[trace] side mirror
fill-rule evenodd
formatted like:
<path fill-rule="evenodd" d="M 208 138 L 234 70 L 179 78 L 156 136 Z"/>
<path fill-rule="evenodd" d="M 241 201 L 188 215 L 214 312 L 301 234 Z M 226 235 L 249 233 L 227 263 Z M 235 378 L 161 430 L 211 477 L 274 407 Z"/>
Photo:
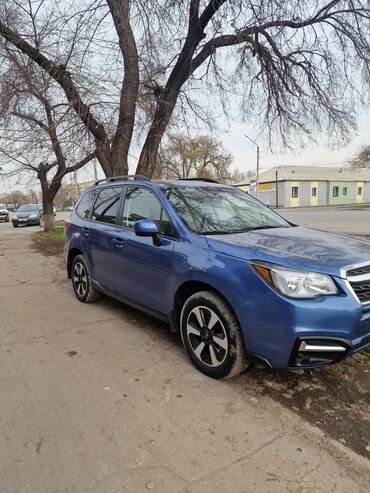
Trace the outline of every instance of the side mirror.
<path fill-rule="evenodd" d="M 153 244 L 157 246 L 161 246 L 162 242 L 160 237 L 158 228 L 155 222 L 150 220 L 141 220 L 134 223 L 134 231 L 137 236 L 146 237 L 152 237 L 153 241 Z"/>

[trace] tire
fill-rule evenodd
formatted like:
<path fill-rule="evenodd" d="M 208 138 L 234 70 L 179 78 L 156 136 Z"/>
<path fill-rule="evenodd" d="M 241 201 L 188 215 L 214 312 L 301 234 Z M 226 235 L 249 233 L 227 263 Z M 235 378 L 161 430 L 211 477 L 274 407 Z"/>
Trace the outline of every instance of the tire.
<path fill-rule="evenodd" d="M 96 290 L 92 284 L 90 275 L 88 267 L 84 258 L 82 255 L 79 255 L 74 258 L 72 265 L 71 272 L 71 277 L 73 289 L 76 296 L 79 301 L 83 303 L 90 303 L 96 301 L 100 297 L 100 293 Z"/>
<path fill-rule="evenodd" d="M 13 224 L 14 228 L 18 228 L 18 224 Z"/>
<path fill-rule="evenodd" d="M 242 372 L 247 367 L 247 361 L 242 333 L 237 320 L 232 310 L 223 298 L 210 291 L 201 291 L 189 297 L 183 306 L 180 318 L 180 328 L 183 344 L 191 361 L 202 372 L 211 378 L 230 378 Z"/>
<path fill-rule="evenodd" d="M 5 222 L 9 222 L 9 216 L 6 216 L 5 221 Z"/>

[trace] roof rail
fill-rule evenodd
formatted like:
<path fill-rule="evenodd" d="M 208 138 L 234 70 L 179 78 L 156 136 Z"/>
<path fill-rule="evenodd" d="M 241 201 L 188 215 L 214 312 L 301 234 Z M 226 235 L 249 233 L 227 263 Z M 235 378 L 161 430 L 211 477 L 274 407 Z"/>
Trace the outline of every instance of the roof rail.
<path fill-rule="evenodd" d="M 179 181 L 200 181 L 212 183 L 216 183 L 219 184 L 219 182 L 213 179 L 209 178 L 180 178 Z"/>
<path fill-rule="evenodd" d="M 132 174 L 134 175 L 125 175 L 121 176 L 107 177 L 103 179 L 97 180 L 94 184 L 94 185 L 98 185 L 100 183 L 106 182 L 108 183 L 117 181 L 122 180 L 130 179 L 134 180 L 138 180 L 151 181 L 149 178 L 141 175 Z"/>

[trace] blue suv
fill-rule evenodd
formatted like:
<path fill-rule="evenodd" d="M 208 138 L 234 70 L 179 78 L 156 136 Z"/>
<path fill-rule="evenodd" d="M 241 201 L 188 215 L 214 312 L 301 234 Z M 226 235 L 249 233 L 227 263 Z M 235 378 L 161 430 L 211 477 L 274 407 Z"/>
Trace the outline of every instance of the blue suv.
<path fill-rule="evenodd" d="M 65 255 L 68 275 L 71 279 L 76 298 L 82 302 L 91 302 L 104 293 L 168 322 L 173 331 L 180 331 L 184 347 L 195 366 L 207 375 L 216 378 L 230 377 L 242 371 L 250 361 L 257 360 L 275 368 L 314 368 L 334 363 L 370 345 L 370 241 L 293 225 L 255 199 L 238 189 L 206 180 L 153 181 L 137 175 L 100 180 L 83 194 L 66 225 Z"/>

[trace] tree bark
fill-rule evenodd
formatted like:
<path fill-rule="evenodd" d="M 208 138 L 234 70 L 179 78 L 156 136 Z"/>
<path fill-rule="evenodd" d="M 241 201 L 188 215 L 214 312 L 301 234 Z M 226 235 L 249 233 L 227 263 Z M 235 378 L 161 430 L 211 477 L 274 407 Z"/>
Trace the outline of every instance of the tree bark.
<path fill-rule="evenodd" d="M 118 119 L 116 132 L 112 140 L 110 155 L 112 167 L 114 171 L 122 171 L 122 174 L 127 174 L 128 170 L 128 154 L 132 138 L 135 120 L 136 108 L 136 104 L 139 87 L 139 69 L 138 56 L 135 38 L 130 22 L 130 0 L 107 0 L 112 16 L 118 37 L 124 65 L 124 76 L 121 88 Z"/>
<path fill-rule="evenodd" d="M 56 229 L 55 219 L 53 210 L 53 206 L 54 200 L 56 193 L 48 187 L 48 183 L 40 180 L 41 182 L 42 192 L 43 208 L 43 212 L 44 230 L 49 232 L 51 231 L 55 231 Z"/>

